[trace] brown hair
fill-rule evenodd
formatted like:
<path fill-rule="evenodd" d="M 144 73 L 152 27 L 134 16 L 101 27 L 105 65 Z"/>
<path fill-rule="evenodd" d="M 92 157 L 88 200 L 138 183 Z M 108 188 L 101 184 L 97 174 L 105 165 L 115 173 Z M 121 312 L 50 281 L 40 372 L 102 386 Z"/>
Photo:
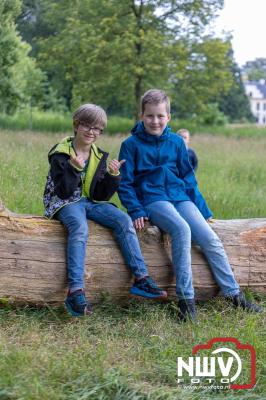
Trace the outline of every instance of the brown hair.
<path fill-rule="evenodd" d="M 79 124 L 81 123 L 85 124 L 89 126 L 96 126 L 102 129 L 106 127 L 107 123 L 107 117 L 106 113 L 103 109 L 103 108 L 97 105 L 91 104 L 87 103 L 89 104 L 84 104 L 79 107 L 73 114 L 73 119 L 74 133 L 75 131 L 75 134 Z"/>
<path fill-rule="evenodd" d="M 170 114 L 170 100 L 166 93 L 164 91 L 157 89 L 151 89 L 144 93 L 144 94 L 141 98 L 141 114 L 143 115 L 145 108 L 146 104 L 154 104 L 165 103 L 167 113 Z"/>

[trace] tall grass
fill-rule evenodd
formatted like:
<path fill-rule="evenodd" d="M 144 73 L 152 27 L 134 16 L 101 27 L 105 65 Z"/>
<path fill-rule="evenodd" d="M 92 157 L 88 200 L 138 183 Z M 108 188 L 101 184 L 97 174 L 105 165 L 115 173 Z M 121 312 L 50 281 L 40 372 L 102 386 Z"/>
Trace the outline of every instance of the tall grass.
<path fill-rule="evenodd" d="M 28 130 L 46 132 L 63 132 L 71 130 L 71 115 L 67 114 L 48 112 L 33 111 L 32 114 L 29 110 L 25 109 L 25 110 L 13 115 L 0 114 L 0 127 L 4 129 L 10 129 L 19 131 Z"/>
<path fill-rule="evenodd" d="M 45 112 L 34 110 L 31 112 L 27 109 L 14 115 L 0 114 L 0 128 L 19 131 L 30 130 L 34 132 L 48 132 L 52 133 L 71 132 L 72 118 L 70 113 L 65 114 L 56 112 Z M 223 126 L 201 126 L 194 120 L 184 120 L 176 119 L 173 114 L 170 124 L 173 130 L 176 131 L 182 128 L 187 128 L 193 133 L 201 133 L 218 135 L 231 137 L 266 137 L 266 127 L 253 124 L 230 124 Z M 108 119 L 108 125 L 106 129 L 107 133 L 112 135 L 117 134 L 128 134 L 131 130 L 134 124 L 134 120 L 129 118 L 116 116 L 110 116 Z"/>
<path fill-rule="evenodd" d="M 42 309 L 0 307 L 0 400 L 137 400 L 158 400 L 261 399 L 266 398 L 265 362 L 266 352 L 265 315 L 249 315 L 240 310 L 236 312 L 223 299 L 215 299 L 199 306 L 199 325 L 177 325 L 177 303 L 160 304 L 131 301 L 124 305 L 117 305 L 107 298 L 100 304 L 95 306 L 93 315 L 87 319 L 73 321 L 62 309 L 40 308 Z M 266 139 L 245 138 L 241 139 L 196 135 L 192 139 L 192 145 L 199 157 L 198 177 L 201 188 L 217 218 L 266 217 L 265 195 L 266 169 Z M 0 131 L 1 144 L 0 149 L 0 197 L 10 210 L 25 213 L 42 214 L 42 193 L 48 168 L 47 152 L 63 135 L 45 135 L 41 133 Z M 257 356 L 257 386 L 251 390 L 187 390 L 177 385 L 176 361 L 178 356 L 189 357 L 194 346 L 205 343 L 213 337 L 235 337 L 242 343 L 249 343 L 255 347 Z M 110 150 L 111 157 L 116 157 L 122 136 L 102 136 L 98 146 Z"/>
<path fill-rule="evenodd" d="M 199 159 L 199 169 L 197 175 L 200 188 L 207 200 L 216 218 L 225 219 L 236 218 L 265 217 L 266 213 L 265 195 L 266 191 L 266 138 L 227 138 L 201 134 L 193 136 L 191 145 L 197 152 Z M 42 195 L 48 168 L 47 154 L 49 150 L 64 134 L 45 135 L 41 133 L 1 131 L 0 159 L 1 163 L 0 186 L 0 195 L 8 208 L 14 211 L 42 215 L 43 211 L 42 204 Z M 103 149 L 108 149 L 112 158 L 118 157 L 119 147 L 124 137 L 103 135 L 98 142 Z M 116 195 L 113 200 L 120 205 Z"/>
<path fill-rule="evenodd" d="M 51 133 L 72 132 L 72 118 L 71 113 L 67 114 L 51 112 L 43 112 L 34 110 L 31 114 L 30 110 L 25 110 L 14 115 L 6 115 L 0 114 L 0 128 L 4 129 L 8 129 L 16 131 L 22 131 L 29 130 L 35 132 L 49 132 Z M 132 119 L 117 116 L 108 118 L 108 125 L 105 131 L 110 134 L 125 133 L 130 132 L 134 123 L 133 119 Z"/>
<path fill-rule="evenodd" d="M 216 218 L 224 219 L 266 217 L 266 204 L 265 200 L 266 186 L 266 138 L 234 138 L 216 137 L 209 135 L 196 135 L 192 140 L 192 145 L 196 150 L 199 157 L 199 170 L 197 174 L 200 189 L 206 198 Z"/>

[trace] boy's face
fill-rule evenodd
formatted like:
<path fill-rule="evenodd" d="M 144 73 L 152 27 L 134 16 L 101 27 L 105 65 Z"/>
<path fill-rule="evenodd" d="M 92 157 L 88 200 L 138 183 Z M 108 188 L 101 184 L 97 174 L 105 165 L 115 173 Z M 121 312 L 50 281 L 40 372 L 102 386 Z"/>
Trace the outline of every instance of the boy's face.
<path fill-rule="evenodd" d="M 190 139 L 190 137 L 189 132 L 185 132 L 187 131 L 180 133 L 180 135 L 183 139 L 185 143 L 186 147 L 188 147 Z"/>
<path fill-rule="evenodd" d="M 80 122 L 76 128 L 76 132 L 75 139 L 81 143 L 85 145 L 90 144 L 96 141 L 99 136 L 102 132 L 102 128 L 97 126 L 90 126 L 86 124 L 84 124 Z"/>
<path fill-rule="evenodd" d="M 152 135 L 159 136 L 162 134 L 166 126 L 170 119 L 170 115 L 168 112 L 167 114 L 166 105 L 164 102 L 160 102 L 162 103 L 156 104 L 149 103 L 145 105 L 145 109 L 142 115 L 142 120 L 144 124 L 144 126 L 147 132 Z"/>

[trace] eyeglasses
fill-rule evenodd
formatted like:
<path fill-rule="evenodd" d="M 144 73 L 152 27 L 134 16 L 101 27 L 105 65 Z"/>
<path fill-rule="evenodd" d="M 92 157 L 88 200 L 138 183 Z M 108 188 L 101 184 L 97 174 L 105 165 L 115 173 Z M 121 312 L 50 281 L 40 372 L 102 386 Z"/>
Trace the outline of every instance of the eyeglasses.
<path fill-rule="evenodd" d="M 79 127 L 80 125 L 84 131 L 92 132 L 95 135 L 100 135 L 103 131 L 103 129 L 96 127 L 86 125 L 82 123 L 79 123 Z"/>

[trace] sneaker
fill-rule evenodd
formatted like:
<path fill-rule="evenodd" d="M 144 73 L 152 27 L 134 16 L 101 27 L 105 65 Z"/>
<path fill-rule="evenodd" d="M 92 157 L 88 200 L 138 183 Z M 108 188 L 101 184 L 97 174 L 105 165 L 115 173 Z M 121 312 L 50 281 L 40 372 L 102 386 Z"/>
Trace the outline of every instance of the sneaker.
<path fill-rule="evenodd" d="M 197 316 L 195 304 L 195 300 L 193 299 L 182 299 L 180 300 L 179 300 L 178 304 L 180 311 L 178 315 L 178 322 L 185 322 L 188 320 L 190 320 L 192 322 L 197 323 Z"/>
<path fill-rule="evenodd" d="M 88 301 L 85 296 L 84 290 L 80 289 L 72 293 L 67 295 L 67 297 L 65 301 L 65 304 L 67 309 L 71 315 L 77 317 L 89 315 L 93 312 L 90 305 Z"/>
<path fill-rule="evenodd" d="M 261 313 L 263 312 L 263 309 L 259 306 L 247 300 L 244 294 L 245 293 L 240 292 L 240 293 L 234 296 L 228 297 L 228 298 L 233 304 L 236 308 L 239 307 L 240 307 L 248 312 Z"/>
<path fill-rule="evenodd" d="M 152 299 L 166 299 L 167 297 L 167 292 L 159 288 L 152 279 L 151 277 L 147 276 L 139 280 L 135 281 L 135 282 L 130 290 L 130 293 L 134 295 Z"/>

